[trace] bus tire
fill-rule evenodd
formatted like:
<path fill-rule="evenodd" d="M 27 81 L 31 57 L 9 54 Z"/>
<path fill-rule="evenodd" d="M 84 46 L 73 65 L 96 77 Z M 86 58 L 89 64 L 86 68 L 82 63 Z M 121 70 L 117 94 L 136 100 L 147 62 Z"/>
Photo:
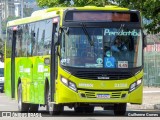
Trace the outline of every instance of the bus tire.
<path fill-rule="evenodd" d="M 121 116 L 125 115 L 126 111 L 127 104 L 125 103 L 120 103 L 118 104 L 114 104 L 114 115 L 119 116 Z"/>
<path fill-rule="evenodd" d="M 1 90 L 0 92 L 3 93 L 4 93 L 4 90 Z"/>
<path fill-rule="evenodd" d="M 29 112 L 38 112 L 39 105 L 37 104 L 30 104 L 30 107 Z"/>
<path fill-rule="evenodd" d="M 56 104 L 52 104 L 52 106 L 50 106 L 49 110 L 49 114 L 52 115 L 58 115 L 63 112 L 64 108 L 64 106 L 62 105 Z"/>
<path fill-rule="evenodd" d="M 46 95 L 45 96 L 46 100 L 45 98 L 46 107 L 46 111 L 49 112 L 49 103 L 51 98 L 50 97 L 49 89 L 47 87 L 46 91 Z"/>
<path fill-rule="evenodd" d="M 94 106 L 89 106 L 85 107 L 84 111 L 86 112 L 84 113 L 93 113 L 94 111 Z"/>
<path fill-rule="evenodd" d="M 63 113 L 64 107 L 65 106 L 58 104 L 53 104 L 55 103 L 50 104 L 51 99 L 50 95 L 50 91 L 48 90 L 46 93 L 47 98 L 47 102 L 46 109 L 49 113 L 51 115 L 59 115 L 62 111 Z"/>
<path fill-rule="evenodd" d="M 83 113 L 85 110 L 85 108 L 83 107 L 78 106 L 80 107 L 74 107 L 74 111 L 77 113 Z"/>
<path fill-rule="evenodd" d="M 21 82 L 18 86 L 18 110 L 21 112 L 28 112 L 29 110 L 29 104 L 27 103 L 23 103 L 22 100 L 22 85 Z"/>

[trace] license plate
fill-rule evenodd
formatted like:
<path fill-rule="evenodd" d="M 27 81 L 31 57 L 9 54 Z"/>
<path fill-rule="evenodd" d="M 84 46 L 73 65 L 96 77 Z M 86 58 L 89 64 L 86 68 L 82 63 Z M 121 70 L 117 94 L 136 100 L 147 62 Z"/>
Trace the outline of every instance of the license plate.
<path fill-rule="evenodd" d="M 97 94 L 97 98 L 103 99 L 107 98 L 110 98 L 110 95 L 108 94 Z"/>

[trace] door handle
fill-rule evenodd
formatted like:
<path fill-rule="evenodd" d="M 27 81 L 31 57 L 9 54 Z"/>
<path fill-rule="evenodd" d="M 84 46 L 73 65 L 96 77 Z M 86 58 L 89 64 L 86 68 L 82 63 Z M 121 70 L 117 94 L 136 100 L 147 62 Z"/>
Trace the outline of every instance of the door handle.
<path fill-rule="evenodd" d="M 51 64 L 50 63 L 50 58 L 45 58 L 44 60 L 44 64 L 47 65 Z"/>

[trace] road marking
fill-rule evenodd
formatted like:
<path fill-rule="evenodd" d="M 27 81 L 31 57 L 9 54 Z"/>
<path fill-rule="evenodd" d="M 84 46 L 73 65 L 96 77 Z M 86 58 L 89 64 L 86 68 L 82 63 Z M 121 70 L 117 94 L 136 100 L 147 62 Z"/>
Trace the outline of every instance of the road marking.
<path fill-rule="evenodd" d="M 160 91 L 143 91 L 143 93 L 160 93 Z"/>
<path fill-rule="evenodd" d="M 9 105 L 8 105 L 0 104 L 0 106 L 11 106 Z"/>
<path fill-rule="evenodd" d="M 3 97 L 7 97 L 5 96 L 0 96 L 0 98 Z"/>

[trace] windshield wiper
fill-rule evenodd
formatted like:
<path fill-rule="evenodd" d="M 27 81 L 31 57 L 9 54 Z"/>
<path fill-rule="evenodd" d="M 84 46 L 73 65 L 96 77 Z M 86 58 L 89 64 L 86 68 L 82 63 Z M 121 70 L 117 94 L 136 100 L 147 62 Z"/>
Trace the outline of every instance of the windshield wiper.
<path fill-rule="evenodd" d="M 125 25 L 123 24 L 122 23 L 118 30 L 118 33 L 120 33 L 123 29 Z M 115 41 L 117 38 L 117 36 L 116 36 L 113 41 Z"/>
<path fill-rule="evenodd" d="M 89 42 L 91 46 L 94 46 L 94 43 L 89 34 L 87 30 L 85 25 L 83 24 L 85 23 L 81 23 L 82 27 L 83 30 L 88 39 Z"/>
<path fill-rule="evenodd" d="M 69 27 L 64 27 L 63 25 L 62 29 L 67 36 L 69 33 Z"/>

